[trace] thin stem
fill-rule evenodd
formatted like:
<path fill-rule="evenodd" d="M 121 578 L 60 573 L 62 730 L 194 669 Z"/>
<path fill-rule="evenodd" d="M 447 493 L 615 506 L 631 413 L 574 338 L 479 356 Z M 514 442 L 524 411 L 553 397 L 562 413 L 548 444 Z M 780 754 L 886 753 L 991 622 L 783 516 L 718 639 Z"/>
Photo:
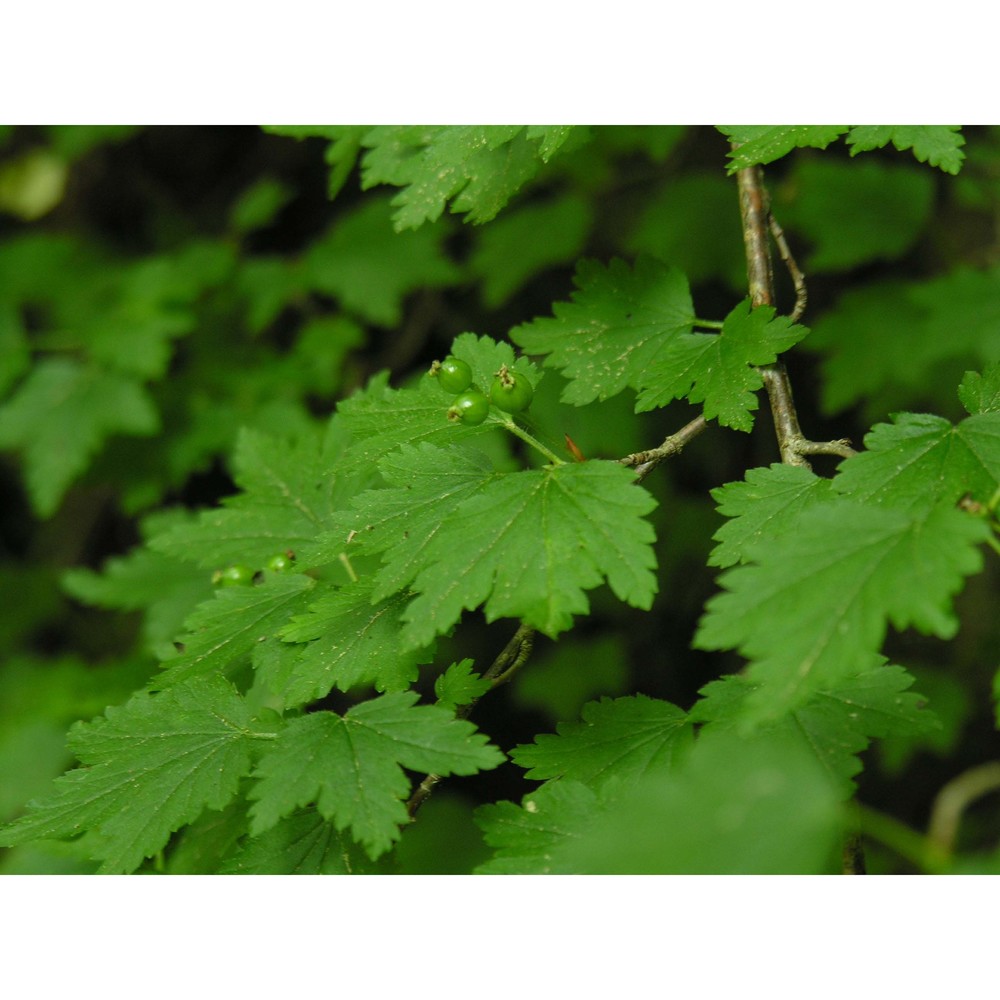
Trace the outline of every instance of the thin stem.
<path fill-rule="evenodd" d="M 348 556 L 345 552 L 339 554 L 339 558 L 352 582 L 358 582 L 358 577 Z"/>
<path fill-rule="evenodd" d="M 499 421 L 504 428 L 534 448 L 545 457 L 554 465 L 567 464 L 551 450 L 512 419 L 508 417 Z"/>
<path fill-rule="evenodd" d="M 973 802 L 987 794 L 1000 789 L 1000 761 L 994 761 L 967 770 L 947 783 L 935 798 L 927 837 L 944 858 L 950 857 L 953 852 L 962 815 Z"/>
<path fill-rule="evenodd" d="M 637 475 L 636 482 L 640 482 L 662 461 L 679 453 L 687 443 L 707 428 L 708 424 L 703 416 L 699 416 L 684 426 L 681 430 L 666 438 L 664 442 L 656 448 L 631 454 L 619 460 L 622 465 L 635 468 Z"/>
<path fill-rule="evenodd" d="M 491 689 L 509 681 L 513 676 L 529 659 L 533 648 L 535 629 L 522 625 L 507 647 L 513 651 L 513 659 L 508 666 L 498 667 L 496 674 L 491 674 L 491 670 L 498 665 L 496 660 L 484 676 L 492 680 Z M 468 710 L 460 717 L 465 718 L 472 709 L 472 704 L 461 708 Z"/>
<path fill-rule="evenodd" d="M 872 839 L 886 846 L 919 869 L 930 874 L 941 874 L 947 871 L 947 865 L 944 859 L 929 840 L 894 818 L 859 803 L 855 806 L 860 826 L 861 835 Z"/>
<path fill-rule="evenodd" d="M 532 651 L 535 629 L 522 623 L 503 649 L 482 676 L 491 681 L 491 690 L 508 681 L 527 661 Z M 423 803 L 428 799 L 442 779 L 441 775 L 427 774 L 406 803 L 407 813 L 412 820 Z M 455 713 L 457 719 L 467 719 L 480 699 L 476 698 L 469 703 L 458 707 Z"/>
<path fill-rule="evenodd" d="M 796 293 L 796 303 L 790 316 L 791 322 L 797 322 L 804 313 L 807 303 L 807 291 L 804 278 L 789 248 L 782 229 L 772 214 L 769 218 L 770 230 L 783 261 L 791 276 Z"/>
<path fill-rule="evenodd" d="M 749 295 L 753 307 L 774 304 L 773 278 L 768 236 L 771 229 L 770 208 L 759 165 L 738 170 L 737 177 L 747 265 Z M 804 437 L 800 427 L 787 372 L 781 361 L 758 368 L 768 395 L 782 462 L 789 465 L 812 468 L 805 456 L 812 454 L 832 454 L 847 457 L 855 453 L 846 439 L 830 442 L 813 442 Z"/>
<path fill-rule="evenodd" d="M 842 853 L 842 874 L 849 875 L 862 875 L 867 874 L 862 836 L 856 833 L 846 837 Z"/>
<path fill-rule="evenodd" d="M 722 330 L 724 326 L 723 321 L 705 320 L 696 318 L 693 323 L 693 325 L 702 328 L 716 330 Z"/>

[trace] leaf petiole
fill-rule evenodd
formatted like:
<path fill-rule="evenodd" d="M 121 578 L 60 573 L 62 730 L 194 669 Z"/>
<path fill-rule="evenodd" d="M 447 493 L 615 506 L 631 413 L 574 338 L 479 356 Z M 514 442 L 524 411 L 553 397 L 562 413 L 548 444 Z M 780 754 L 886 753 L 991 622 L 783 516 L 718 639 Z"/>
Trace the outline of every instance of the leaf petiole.
<path fill-rule="evenodd" d="M 724 325 L 723 321 L 705 320 L 706 319 L 695 318 L 693 321 L 693 326 L 708 329 L 721 331 L 723 329 Z"/>
<path fill-rule="evenodd" d="M 506 416 L 497 420 L 504 428 L 534 448 L 552 464 L 558 466 L 566 463 L 545 445 L 518 424 L 510 416 Z"/>

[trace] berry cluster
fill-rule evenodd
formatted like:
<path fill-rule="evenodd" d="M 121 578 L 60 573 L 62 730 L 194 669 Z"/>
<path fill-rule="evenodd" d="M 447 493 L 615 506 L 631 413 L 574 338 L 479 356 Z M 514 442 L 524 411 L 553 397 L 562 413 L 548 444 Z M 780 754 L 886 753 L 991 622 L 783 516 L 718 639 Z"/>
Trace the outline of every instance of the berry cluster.
<path fill-rule="evenodd" d="M 223 587 L 246 586 L 260 581 L 263 573 L 259 570 L 255 570 L 243 564 L 236 564 L 217 570 L 212 574 L 212 583 L 217 586 Z M 268 571 L 278 573 L 287 571 L 292 565 L 295 559 L 295 554 L 291 549 L 281 553 L 275 554 L 268 559 L 263 568 Z"/>
<path fill-rule="evenodd" d="M 503 364 L 496 373 L 488 397 L 473 383 L 472 371 L 467 362 L 450 355 L 440 362 L 434 361 L 428 373 L 437 379 L 439 384 L 445 391 L 456 394 L 447 413 L 448 420 L 469 425 L 477 425 L 486 421 L 491 403 L 505 413 L 516 413 L 527 409 L 532 400 L 534 391 L 530 381 L 522 374 Z"/>

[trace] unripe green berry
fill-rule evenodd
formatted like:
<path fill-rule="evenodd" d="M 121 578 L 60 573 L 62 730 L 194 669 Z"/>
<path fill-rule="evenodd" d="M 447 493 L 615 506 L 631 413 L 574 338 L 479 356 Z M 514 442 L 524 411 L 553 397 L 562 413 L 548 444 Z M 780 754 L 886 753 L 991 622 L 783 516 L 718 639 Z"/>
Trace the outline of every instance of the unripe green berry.
<path fill-rule="evenodd" d="M 214 572 L 212 579 L 213 584 L 223 587 L 245 586 L 252 584 L 255 573 L 250 567 L 240 564 L 236 564 Z"/>
<path fill-rule="evenodd" d="M 458 395 L 447 412 L 447 416 L 450 421 L 470 425 L 478 425 L 485 421 L 489 412 L 489 402 L 484 394 L 477 389 L 473 388 Z"/>
<path fill-rule="evenodd" d="M 279 553 L 269 558 L 264 568 L 272 572 L 284 572 L 293 566 L 294 559 L 294 555 L 290 556 L 286 553 Z"/>
<path fill-rule="evenodd" d="M 472 370 L 466 362 L 450 355 L 441 362 L 434 362 L 429 372 L 431 376 L 436 377 L 441 388 L 450 393 L 461 393 L 470 387 L 472 383 Z"/>
<path fill-rule="evenodd" d="M 534 390 L 529 380 L 521 373 L 502 365 L 497 373 L 490 390 L 490 399 L 497 408 L 508 413 L 520 412 L 528 408 L 532 400 Z"/>

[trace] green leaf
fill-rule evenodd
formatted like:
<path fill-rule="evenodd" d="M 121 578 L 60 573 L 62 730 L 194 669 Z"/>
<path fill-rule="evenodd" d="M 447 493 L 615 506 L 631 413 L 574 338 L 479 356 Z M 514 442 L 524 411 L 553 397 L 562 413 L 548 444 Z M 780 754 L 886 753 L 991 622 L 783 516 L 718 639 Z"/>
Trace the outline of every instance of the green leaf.
<path fill-rule="evenodd" d="M 694 285 L 713 279 L 722 279 L 729 287 L 742 292 L 746 290 L 746 264 L 736 190 L 732 180 L 715 171 L 670 176 L 660 191 L 647 198 L 626 245 L 634 255 L 648 254 L 679 267 Z"/>
<path fill-rule="evenodd" d="M 816 692 L 811 699 L 770 728 L 794 740 L 813 753 L 841 794 L 846 798 L 854 792 L 853 777 L 862 770 L 858 755 L 866 749 L 873 737 L 922 736 L 941 727 L 922 696 L 907 690 L 913 684 L 913 677 L 900 667 L 879 664 L 843 681 L 835 688 Z M 732 675 L 711 683 L 701 690 L 702 699 L 692 708 L 692 721 L 710 723 L 716 726 L 739 726 L 746 699 L 756 688 L 744 675 Z"/>
<path fill-rule="evenodd" d="M 578 717 L 586 703 L 601 695 L 625 694 L 629 689 L 631 664 L 625 635 L 617 632 L 575 638 L 570 634 L 543 650 L 536 650 L 532 657 L 531 670 L 519 671 L 513 681 L 511 697 L 517 705 L 541 712 L 556 720 Z"/>
<path fill-rule="evenodd" d="M 711 491 L 719 512 L 729 518 L 712 537 L 718 543 L 708 559 L 708 565 L 726 567 L 748 560 L 754 548 L 784 535 L 799 513 L 816 504 L 832 499 L 831 482 L 804 468 L 774 463 L 769 468 L 748 469 L 744 481 L 731 483 Z"/>
<path fill-rule="evenodd" d="M 675 339 L 690 332 L 695 316 L 687 281 L 683 273 L 650 258 L 640 257 L 631 271 L 625 262 L 614 258 L 607 268 L 594 261 L 580 261 L 575 279 L 579 291 L 573 292 L 570 302 L 553 304 L 553 318 L 540 318 L 512 329 L 510 338 L 531 355 L 549 354 L 546 365 L 560 369 L 570 381 L 561 396 L 564 402 L 580 405 L 609 398 L 627 387 L 638 389 L 645 385 L 645 372 Z"/>
<path fill-rule="evenodd" d="M 201 604 L 185 621 L 187 632 L 183 637 L 184 653 L 165 664 L 166 668 L 156 680 L 157 687 L 167 687 L 197 676 L 208 676 L 224 671 L 248 660 L 255 647 L 283 626 L 294 613 L 305 610 L 315 581 L 301 574 L 285 575 L 267 574 L 263 584 L 219 589 L 214 598 Z"/>
<path fill-rule="evenodd" d="M 539 156 L 546 163 L 553 157 L 555 153 L 565 145 L 571 136 L 577 136 L 588 131 L 586 126 L 554 126 L 528 125 L 526 129 L 526 137 L 531 140 L 537 139 L 540 143 Z"/>
<path fill-rule="evenodd" d="M 607 581 L 615 595 L 632 606 L 649 609 L 656 589 L 652 528 L 644 518 L 656 504 L 652 497 L 634 484 L 634 474 L 617 463 L 593 461 L 510 474 L 493 480 L 454 510 L 421 554 L 422 566 L 410 588 L 418 594 L 404 613 L 404 646 L 421 647 L 456 623 L 464 610 L 483 605 L 488 622 L 503 617 L 519 619 L 552 637 L 572 626 L 573 616 L 590 610 L 585 592 Z"/>
<path fill-rule="evenodd" d="M 356 162 L 360 146 L 361 137 L 366 129 L 362 126 L 282 125 L 260 126 L 265 132 L 297 139 L 319 138 L 329 140 L 325 153 L 325 160 L 331 168 L 328 185 L 328 197 L 332 199 L 339 193 Z"/>
<path fill-rule="evenodd" d="M 263 177 L 245 190 L 236 201 L 230 211 L 230 225 L 238 234 L 246 234 L 266 227 L 274 222 L 276 216 L 295 195 L 295 190 L 285 183 L 270 177 Z"/>
<path fill-rule="evenodd" d="M 983 562 L 977 545 L 985 540 L 989 528 L 979 520 L 947 506 L 919 516 L 903 510 L 867 507 L 846 499 L 813 506 L 800 514 L 792 531 L 752 550 L 753 564 L 731 569 L 719 579 L 726 591 L 710 599 L 694 642 L 701 649 L 737 649 L 751 661 L 747 677 L 761 687 L 748 697 L 748 717 L 755 722 L 775 720 L 806 702 L 815 691 L 831 688 L 866 665 L 880 648 L 889 622 L 898 630 L 912 625 L 922 632 L 949 639 L 957 629 L 949 598 L 960 589 L 964 577 L 979 571 Z"/>
<path fill-rule="evenodd" d="M 27 339 L 19 312 L 13 303 L 0 302 L 0 397 L 4 396 L 9 388 L 30 366 L 30 352 Z"/>
<path fill-rule="evenodd" d="M 504 756 L 467 722 L 455 719 L 450 711 L 438 706 L 417 706 L 414 691 L 384 695 L 351 708 L 343 717 L 323 710 L 291 721 L 280 734 L 273 748 L 262 757 L 254 776 L 259 779 L 249 795 L 253 800 L 251 833 L 257 836 L 299 807 L 314 801 L 320 814 L 342 831 L 348 828 L 373 859 L 387 851 L 399 836 L 399 827 L 409 821 L 403 801 L 411 786 L 402 768 L 444 775 L 467 775 L 498 766 Z"/>
<path fill-rule="evenodd" d="M 415 447 L 406 445 L 379 461 L 379 470 L 388 488 L 368 490 L 351 501 L 352 510 L 334 518 L 334 527 L 317 541 L 322 545 L 329 545 L 328 551 L 340 550 L 382 553 L 385 563 L 376 576 L 373 599 L 381 600 L 405 587 L 425 564 L 425 552 L 434 537 L 442 530 L 463 501 L 479 492 L 498 475 L 486 457 L 470 450 L 436 447 L 425 443 Z"/>
<path fill-rule="evenodd" d="M 169 850 L 156 859 L 155 869 L 158 874 L 173 875 L 213 875 L 218 873 L 222 861 L 235 850 L 241 838 L 245 837 L 248 825 L 247 814 L 249 806 L 243 797 L 238 797 L 222 810 L 208 810 L 193 822 L 180 830 L 170 842 Z"/>
<path fill-rule="evenodd" d="M 986 504 L 1000 484 L 1000 413 L 984 413 L 969 417 L 955 425 L 941 417 L 925 414 L 902 413 L 894 415 L 892 424 L 879 424 L 864 438 L 867 450 L 851 457 L 841 464 L 833 484 L 835 490 L 854 499 L 908 510 L 916 514 L 926 514 L 938 503 L 954 504 L 966 494 Z"/>
<path fill-rule="evenodd" d="M 85 155 L 95 148 L 104 145 L 116 145 L 124 142 L 140 131 L 141 127 L 126 125 L 52 125 L 44 127 L 52 149 L 71 162 Z"/>
<path fill-rule="evenodd" d="M 338 416 L 352 436 L 351 448 L 340 467 L 352 470 L 368 470 L 396 449 L 425 442 L 439 446 L 456 445 L 496 435 L 502 422 L 494 412 L 483 424 L 476 426 L 457 424 L 447 419 L 448 408 L 453 398 L 443 391 L 432 377 L 421 377 L 415 388 L 394 389 L 387 387 L 385 373 L 372 380 L 366 388 L 340 403 Z M 455 338 L 450 353 L 468 363 L 472 369 L 474 384 L 487 392 L 496 372 L 504 364 L 526 376 L 536 389 L 542 377 L 541 371 L 526 358 L 515 359 L 513 349 L 509 344 L 468 333 Z"/>
<path fill-rule="evenodd" d="M 47 517 L 54 513 L 69 486 L 86 468 L 91 458 L 107 439 L 117 434 L 148 436 L 159 430 L 159 418 L 144 388 L 132 378 L 112 372 L 86 367 L 68 359 L 53 358 L 39 361 L 9 399 L 0 408 L 0 448 L 17 449 L 24 455 L 26 480 L 33 507 L 40 516 Z"/>
<path fill-rule="evenodd" d="M 903 255 L 913 246 L 927 222 L 933 206 L 934 180 L 927 171 L 916 167 L 887 164 L 874 159 L 853 163 L 819 157 L 797 162 L 790 178 L 778 189 L 776 211 L 784 227 L 802 234 L 813 247 L 802 263 L 806 272 L 845 270 L 878 260 L 893 260 Z"/>
<path fill-rule="evenodd" d="M 966 373 L 958 391 L 959 397 L 967 412 L 973 415 L 1000 412 L 1000 362 L 995 362 L 985 367 L 982 374 L 972 371 Z"/>
<path fill-rule="evenodd" d="M 222 507 L 201 512 L 194 524 L 178 525 L 150 540 L 152 550 L 208 568 L 221 568 L 234 563 L 245 563 L 260 568 L 270 556 L 292 549 L 302 565 L 310 565 L 310 549 L 318 533 L 326 526 L 328 518 L 357 487 L 356 481 L 337 467 L 343 444 L 334 424 L 324 444 L 318 435 L 305 435 L 291 441 L 247 427 L 239 431 L 233 461 L 233 476 L 241 492 L 224 499 Z"/>
<path fill-rule="evenodd" d="M 828 874 L 839 869 L 842 822 L 836 793 L 810 751 L 800 742 L 772 732 L 745 740 L 732 731 L 704 732 L 681 768 L 652 772 L 618 798 L 574 837 L 566 837 L 554 853 L 554 867 L 584 874 Z"/>
<path fill-rule="evenodd" d="M 967 369 L 971 364 L 992 364 L 1000 354 L 1000 268 L 976 270 L 963 266 L 937 278 L 915 282 L 882 282 L 847 293 L 816 324 L 807 344 L 824 352 L 822 397 L 825 410 L 832 413 L 879 393 L 896 393 L 888 405 L 899 408 L 898 394 L 905 391 L 910 398 L 924 399 L 937 386 L 948 386 L 941 373 L 951 358 Z"/>
<path fill-rule="evenodd" d="M 307 286 L 336 298 L 344 309 L 380 326 L 395 327 L 401 322 L 403 301 L 408 294 L 419 289 L 441 287 L 456 282 L 462 272 L 444 254 L 440 245 L 444 234 L 437 229 L 416 233 L 397 233 L 391 228 L 389 199 L 373 198 L 339 219 L 328 233 L 310 245 L 302 260 L 303 279 Z"/>
<path fill-rule="evenodd" d="M 364 189 L 383 182 L 404 188 L 392 201 L 397 210 L 393 218 L 397 231 L 420 226 L 423 222 L 437 220 L 450 200 L 452 212 L 465 212 L 469 221 L 480 223 L 493 219 L 509 200 L 563 144 L 570 133 L 568 126 L 534 126 L 525 132 L 525 126 L 378 126 L 366 132 L 361 141 L 367 149 L 362 161 Z"/>
<path fill-rule="evenodd" d="M 741 125 L 737 126 L 716 126 L 732 142 L 739 144 L 739 148 L 729 153 L 728 173 L 732 174 L 740 169 L 758 164 L 767 164 L 784 156 L 796 148 L 809 147 L 823 149 L 848 130 L 848 126 L 827 125 L 809 126 L 800 125 L 766 126 Z"/>
<path fill-rule="evenodd" d="M 884 147 L 890 142 L 900 151 L 911 149 L 919 162 L 927 162 L 951 174 L 958 174 L 965 156 L 961 148 L 966 142 L 960 131 L 961 126 L 933 125 L 901 125 L 889 126 L 861 125 L 853 126 L 847 140 L 852 156 L 860 152 Z"/>
<path fill-rule="evenodd" d="M 435 680 L 434 691 L 439 704 L 452 710 L 459 706 L 468 705 L 477 700 L 491 689 L 492 682 L 473 670 L 473 660 L 466 658 L 452 665 Z"/>
<path fill-rule="evenodd" d="M 93 856 L 102 860 L 101 873 L 126 873 L 135 870 L 143 860 L 163 848 L 172 832 L 196 819 L 204 809 L 222 809 L 236 795 L 238 783 L 251 770 L 251 749 L 256 737 L 245 704 L 228 683 L 217 676 L 201 678 L 159 694 L 138 693 L 125 706 L 108 708 L 105 717 L 73 727 L 69 746 L 84 765 L 58 779 L 52 797 L 34 806 L 30 813 L 0 831 L 0 845 L 9 846 L 41 838 L 67 838 L 91 830 Z"/>
<path fill-rule="evenodd" d="M 144 610 L 143 633 L 148 650 L 161 658 L 166 658 L 172 650 L 171 644 L 186 618 L 198 604 L 212 597 L 212 587 L 209 575 L 185 563 L 152 550 L 145 545 L 134 548 L 125 556 L 108 558 L 99 573 L 85 568 L 74 568 L 62 576 L 62 588 L 70 595 L 87 604 L 97 607 L 122 611 Z M 146 517 L 142 524 L 142 535 L 148 539 L 181 524 L 188 524 L 193 520 L 185 511 L 178 509 L 157 512 Z"/>
<path fill-rule="evenodd" d="M 575 869 L 557 859 L 567 843 L 580 836 L 595 820 L 602 808 L 595 793 L 583 784 L 569 779 L 544 785 L 524 798 L 521 808 L 510 801 L 481 806 L 475 812 L 475 820 L 483 831 L 485 842 L 496 850 L 494 858 L 476 868 L 476 874 L 571 874 Z"/>
<path fill-rule="evenodd" d="M 773 363 L 779 355 L 807 335 L 807 328 L 794 324 L 788 317 L 775 315 L 775 309 L 767 305 L 752 310 L 747 299 L 732 310 L 726 318 L 721 334 L 681 334 L 649 362 L 642 378 L 644 387 L 635 406 L 638 413 L 666 405 L 673 399 L 687 397 L 691 403 L 704 403 L 703 413 L 706 419 L 717 418 L 722 425 L 749 432 L 753 425 L 752 411 L 759 405 L 755 393 L 763 384 L 761 375 L 751 366 Z"/>
<path fill-rule="evenodd" d="M 556 199 L 538 203 L 533 202 L 509 212 L 489 225 L 477 231 L 475 248 L 469 261 L 470 271 L 482 280 L 482 300 L 488 308 L 495 308 L 507 300 L 533 276 L 544 269 L 574 260 L 581 252 L 591 221 L 592 212 L 589 203 L 579 198 L 567 195 Z"/>
<path fill-rule="evenodd" d="M 244 875 L 330 875 L 375 874 L 376 870 L 362 850 L 347 836 L 341 833 L 314 810 L 310 809 L 295 813 L 281 820 L 273 827 L 250 841 L 223 866 L 219 874 Z"/>
<path fill-rule="evenodd" d="M 557 726 L 558 735 L 543 734 L 536 736 L 534 744 L 520 746 L 511 752 L 511 757 L 519 766 L 530 769 L 526 776 L 533 779 L 566 778 L 579 781 L 596 790 L 609 780 L 619 780 L 623 786 L 632 784 L 649 771 L 668 766 L 687 749 L 691 741 L 691 731 L 685 712 L 670 703 L 637 695 L 612 700 L 607 698 L 584 706 L 581 723 L 562 723 Z"/>
<path fill-rule="evenodd" d="M 87 289 L 68 328 L 69 346 L 82 342 L 90 359 L 109 369 L 143 378 L 160 378 L 165 374 L 173 353 L 172 340 L 191 333 L 197 326 L 196 302 L 207 290 L 224 283 L 232 277 L 235 265 L 233 250 L 225 244 L 195 240 L 176 252 L 106 266 L 91 289 Z"/>
<path fill-rule="evenodd" d="M 936 166 L 949 173 L 957 174 L 965 157 L 961 149 L 965 141 L 959 133 L 960 126 L 718 126 L 719 130 L 740 147 L 731 153 L 730 173 L 747 166 L 770 163 L 797 148 L 810 147 L 823 149 L 844 133 L 848 133 L 846 140 L 851 149 L 851 154 L 882 147 L 891 141 L 898 150 L 912 149 L 918 160 Z"/>
<path fill-rule="evenodd" d="M 418 665 L 429 661 L 428 651 L 405 651 L 400 642 L 399 617 L 408 600 L 408 595 L 395 594 L 373 603 L 371 581 L 360 581 L 340 588 L 325 587 L 311 602 L 305 613 L 295 615 L 277 632 L 286 643 L 305 643 L 294 663 L 292 672 L 279 691 L 284 697 L 286 706 L 302 705 L 326 696 L 334 686 L 345 692 L 361 685 L 373 685 L 379 692 L 405 690 L 418 677 Z"/>

